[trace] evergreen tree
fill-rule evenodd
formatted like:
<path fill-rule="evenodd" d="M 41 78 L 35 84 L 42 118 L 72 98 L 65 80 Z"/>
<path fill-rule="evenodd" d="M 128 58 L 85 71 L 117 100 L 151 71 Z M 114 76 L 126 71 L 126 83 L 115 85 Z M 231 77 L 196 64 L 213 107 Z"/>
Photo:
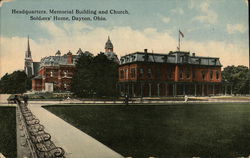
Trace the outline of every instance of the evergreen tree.
<path fill-rule="evenodd" d="M 78 59 L 76 65 L 76 70 L 73 77 L 72 84 L 72 92 L 76 95 L 80 97 L 87 97 L 92 96 L 93 78 L 92 69 L 91 65 L 93 60 L 93 55 L 89 53 L 82 53 Z"/>

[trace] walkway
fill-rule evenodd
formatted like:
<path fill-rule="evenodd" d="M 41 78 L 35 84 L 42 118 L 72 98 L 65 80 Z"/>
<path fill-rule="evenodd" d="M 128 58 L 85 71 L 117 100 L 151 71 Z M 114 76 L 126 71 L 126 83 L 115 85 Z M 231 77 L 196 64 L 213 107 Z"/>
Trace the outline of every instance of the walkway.
<path fill-rule="evenodd" d="M 68 123 L 41 107 L 43 105 L 41 104 L 30 104 L 29 107 L 33 114 L 39 119 L 41 124 L 45 126 L 45 131 L 51 134 L 52 138 L 52 140 L 56 145 L 57 146 L 62 147 L 65 151 L 66 152 L 65 156 L 68 158 L 119 158 L 123 158 L 123 156 L 122 156 L 106 146 L 96 140 L 78 129 L 74 127 Z"/>

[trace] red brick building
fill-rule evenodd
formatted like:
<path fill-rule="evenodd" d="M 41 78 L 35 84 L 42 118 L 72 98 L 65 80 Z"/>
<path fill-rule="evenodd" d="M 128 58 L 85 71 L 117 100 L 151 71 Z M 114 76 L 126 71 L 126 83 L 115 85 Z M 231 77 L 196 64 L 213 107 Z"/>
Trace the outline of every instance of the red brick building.
<path fill-rule="evenodd" d="M 61 52 L 59 51 L 53 56 L 45 57 L 41 59 L 37 68 L 37 72 L 34 74 L 39 74 L 33 78 L 32 81 L 32 90 L 35 91 L 50 91 L 48 92 L 56 91 L 60 92 L 61 91 L 70 91 L 71 88 L 72 78 L 74 74 L 75 70 L 75 65 L 79 55 L 83 53 L 81 49 L 79 49 L 76 54 L 77 55 L 74 55 L 70 52 L 66 53 L 68 54 L 61 55 Z M 106 43 L 105 44 L 105 50 L 104 54 L 111 60 L 115 60 L 113 61 L 119 62 L 117 56 L 113 51 L 113 45 L 109 37 Z M 29 44 L 29 40 L 28 42 L 28 49 L 26 54 L 25 63 L 26 63 L 30 61 L 34 62 L 31 60 L 31 53 Z M 83 52 L 86 53 L 90 53 L 88 52 Z M 26 69 L 30 68 L 26 66 L 27 67 Z M 27 65 L 29 64 L 24 64 Z"/>
<path fill-rule="evenodd" d="M 145 48 L 144 52 L 137 52 L 123 56 L 122 56 L 120 60 L 119 75 L 119 90 L 121 94 L 127 94 L 134 97 L 143 96 L 166 96 L 189 95 L 200 96 L 211 95 L 215 95 L 221 93 L 221 79 L 221 68 L 222 66 L 218 58 L 214 57 L 206 57 L 196 56 L 195 53 L 191 54 L 188 52 L 177 51 L 175 52 L 169 52 L 168 54 L 148 53 Z"/>
<path fill-rule="evenodd" d="M 33 78 L 32 81 L 32 90 L 37 91 L 51 91 L 49 92 L 56 91 L 69 91 L 71 87 L 72 78 L 75 70 L 75 65 L 77 57 L 78 59 L 78 54 L 82 53 L 81 49 L 79 49 L 77 53 L 77 55 L 73 55 L 70 51 L 62 56 L 61 57 L 61 52 L 59 51 L 54 55 L 56 56 L 51 56 L 42 58 L 40 64 L 40 68 L 38 72 L 39 75 Z"/>

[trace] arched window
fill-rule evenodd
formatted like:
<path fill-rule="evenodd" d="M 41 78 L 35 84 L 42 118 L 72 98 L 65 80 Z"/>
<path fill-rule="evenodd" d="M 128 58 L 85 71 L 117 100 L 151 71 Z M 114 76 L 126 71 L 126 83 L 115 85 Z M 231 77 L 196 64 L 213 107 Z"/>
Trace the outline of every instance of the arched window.
<path fill-rule="evenodd" d="M 131 68 L 131 78 L 135 78 L 136 76 L 136 69 L 135 68 Z"/>
<path fill-rule="evenodd" d="M 152 76 L 152 72 L 151 68 L 148 68 L 148 78 L 151 78 Z"/>
<path fill-rule="evenodd" d="M 220 74 L 217 70 L 216 72 L 216 78 L 218 81 Z"/>
<path fill-rule="evenodd" d="M 189 79 L 190 77 L 190 69 L 187 69 L 186 72 L 186 78 Z"/>
<path fill-rule="evenodd" d="M 124 70 L 120 70 L 120 78 L 123 79 L 124 77 Z"/>
<path fill-rule="evenodd" d="M 140 77 L 143 77 L 144 73 L 144 69 L 142 68 L 140 68 L 140 73 L 139 71 Z"/>
<path fill-rule="evenodd" d="M 196 77 L 196 72 L 194 71 L 192 71 L 192 78 L 195 79 Z"/>
<path fill-rule="evenodd" d="M 210 78 L 212 81 L 213 77 L 213 71 L 210 71 Z"/>
<path fill-rule="evenodd" d="M 200 72 L 202 73 L 202 79 L 205 80 L 206 74 L 206 72 L 204 71 Z"/>
<path fill-rule="evenodd" d="M 180 68 L 179 76 L 181 80 L 183 77 L 183 68 Z"/>

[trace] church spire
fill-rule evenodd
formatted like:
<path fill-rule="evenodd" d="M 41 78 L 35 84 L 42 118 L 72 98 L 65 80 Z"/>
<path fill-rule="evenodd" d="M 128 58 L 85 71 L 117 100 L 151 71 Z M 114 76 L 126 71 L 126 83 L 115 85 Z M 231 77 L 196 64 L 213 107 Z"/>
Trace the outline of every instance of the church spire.
<path fill-rule="evenodd" d="M 26 57 L 31 58 L 31 53 L 29 41 L 29 35 L 28 37 L 28 41 L 27 52 Z"/>

